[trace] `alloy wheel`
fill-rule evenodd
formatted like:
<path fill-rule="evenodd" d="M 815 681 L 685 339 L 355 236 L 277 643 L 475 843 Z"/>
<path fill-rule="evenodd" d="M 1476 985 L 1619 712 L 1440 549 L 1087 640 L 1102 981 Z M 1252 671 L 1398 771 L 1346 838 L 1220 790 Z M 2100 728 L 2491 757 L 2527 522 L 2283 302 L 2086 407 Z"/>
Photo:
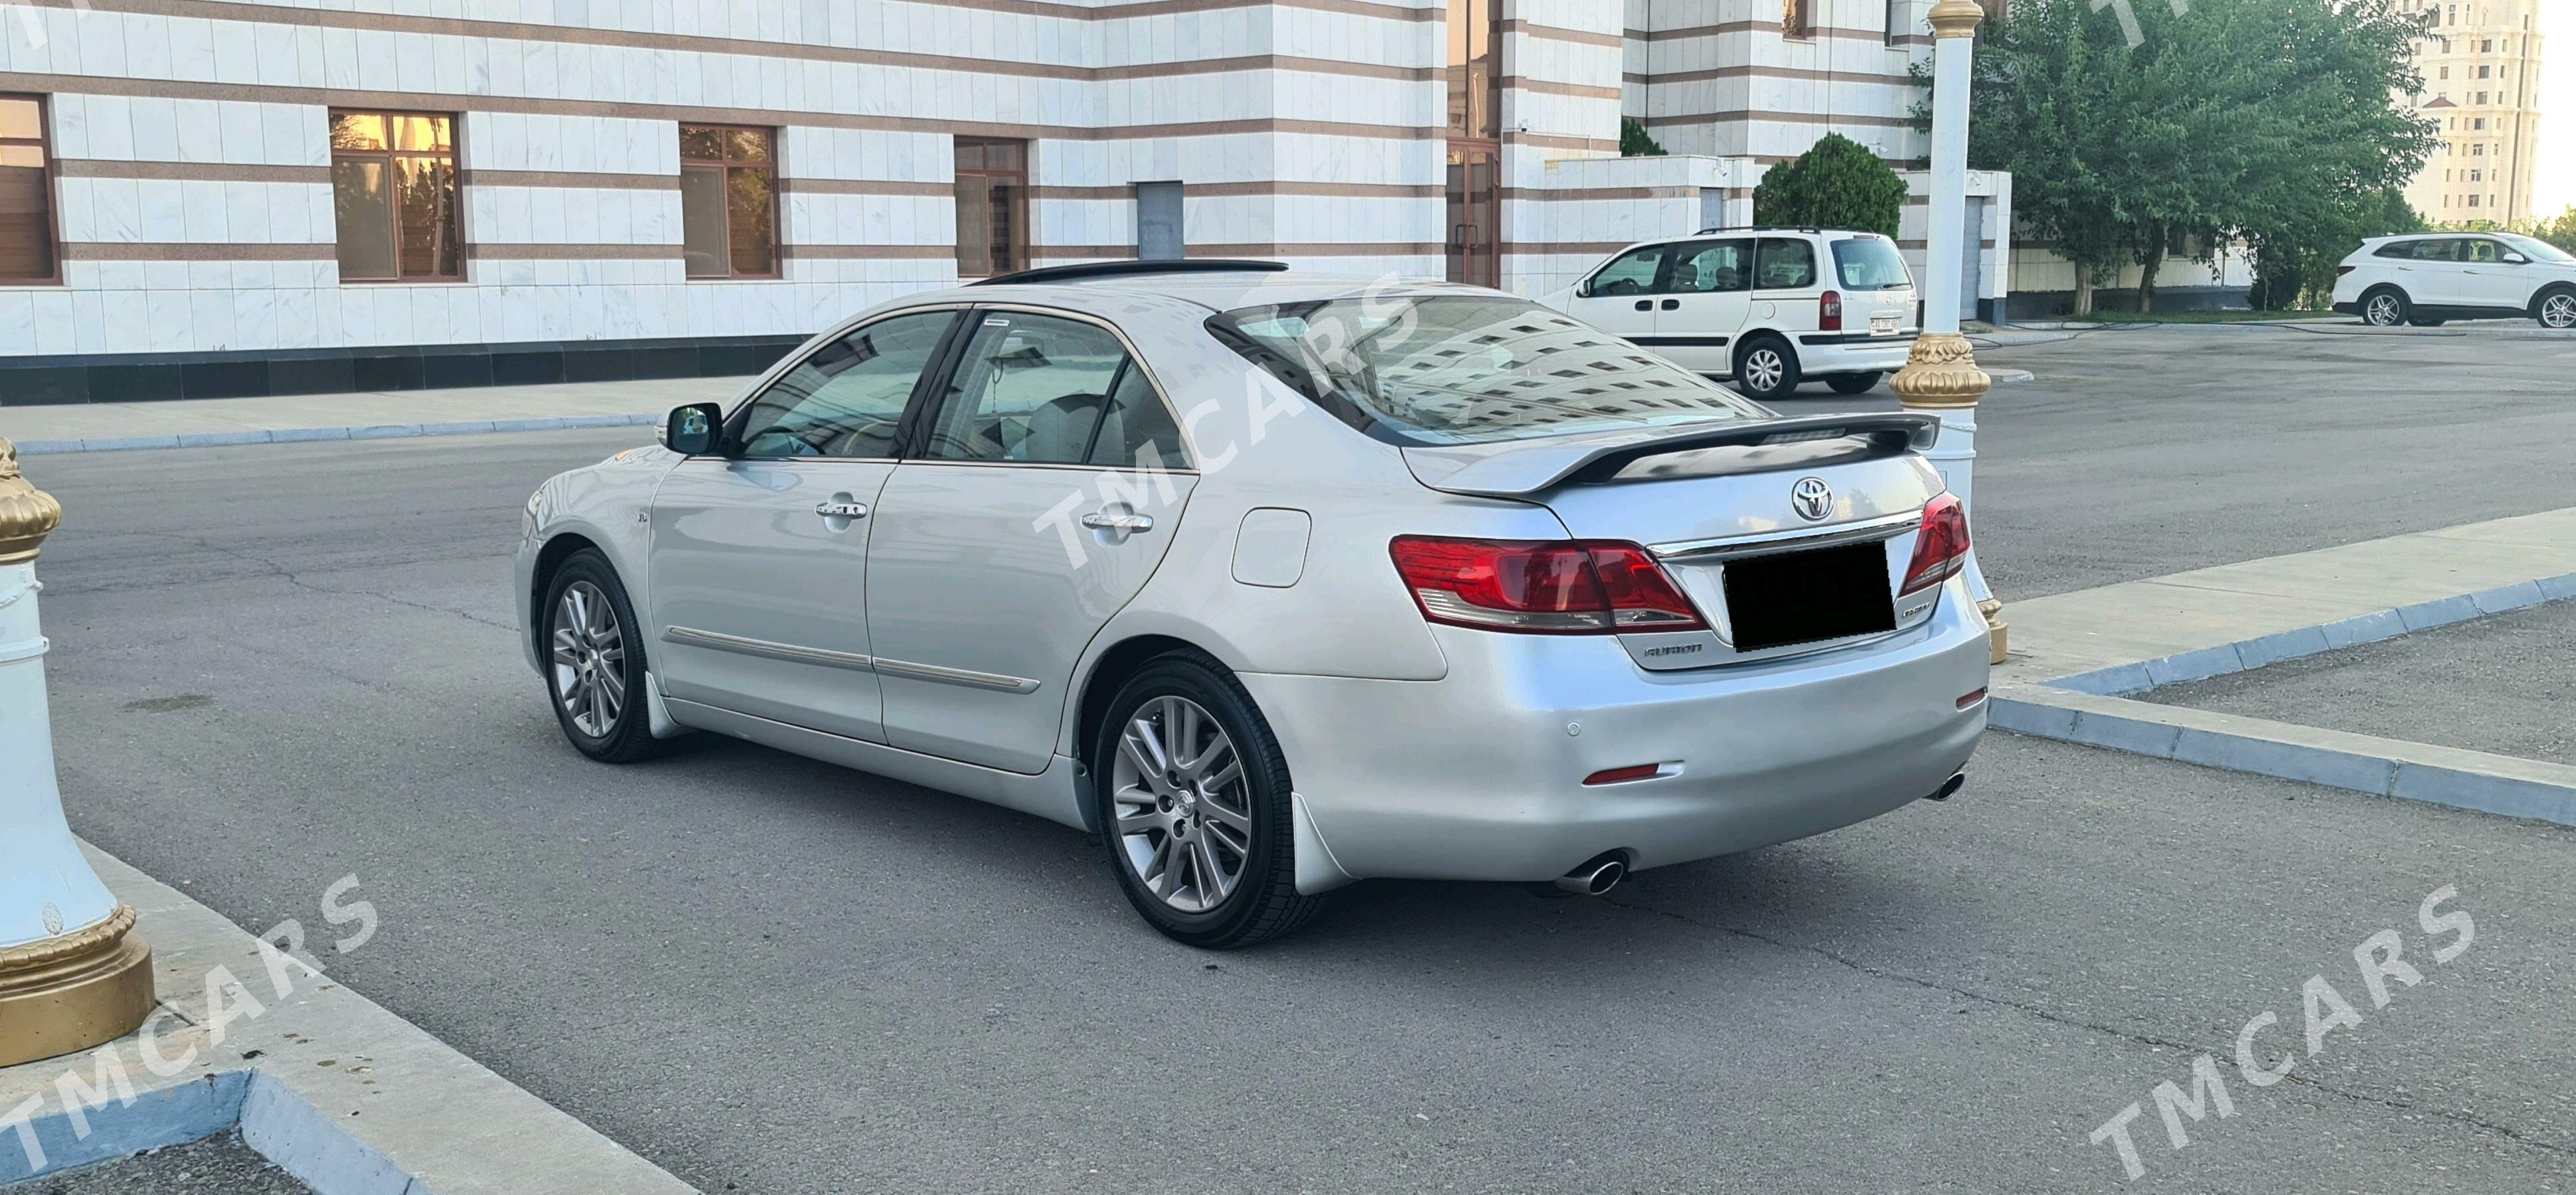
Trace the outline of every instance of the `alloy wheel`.
<path fill-rule="evenodd" d="M 2377 326 L 2395 326 L 2401 322 L 2402 305 L 2394 295 L 2383 294 L 2372 297 L 2366 309 L 2368 322 Z"/>
<path fill-rule="evenodd" d="M 590 581 L 575 581 L 564 589 L 557 602 L 550 640 L 552 678 L 563 713 L 583 735 L 606 739 L 617 727 L 626 697 L 625 645 L 621 626 L 608 596 Z"/>
<path fill-rule="evenodd" d="M 2550 328 L 2561 329 L 2576 327 L 2576 294 L 2561 293 L 2550 296 L 2542 303 L 2539 321 Z"/>
<path fill-rule="evenodd" d="M 1754 390 L 1767 391 L 1778 385 L 1785 371 L 1785 364 L 1776 350 L 1767 347 L 1755 350 L 1747 356 L 1744 369 L 1747 381 Z"/>
<path fill-rule="evenodd" d="M 1180 912 L 1204 913 L 1220 905 L 1241 883 L 1251 850 L 1252 822 L 1249 782 L 1233 740 L 1205 708 L 1182 696 L 1160 696 L 1138 707 L 1120 734 L 1110 776 L 1117 842 L 1134 876 L 1164 904 Z"/>

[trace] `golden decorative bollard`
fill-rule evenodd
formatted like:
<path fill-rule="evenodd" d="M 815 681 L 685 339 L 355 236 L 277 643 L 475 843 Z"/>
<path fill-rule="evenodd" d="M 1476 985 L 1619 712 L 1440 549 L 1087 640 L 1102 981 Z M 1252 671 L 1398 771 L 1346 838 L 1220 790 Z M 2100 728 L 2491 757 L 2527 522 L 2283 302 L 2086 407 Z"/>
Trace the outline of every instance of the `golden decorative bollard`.
<path fill-rule="evenodd" d="M 137 1028 L 156 1004 L 149 945 L 134 931 L 136 913 L 114 897 L 87 862 L 65 821 L 56 782 L 42 657 L 48 648 L 39 625 L 33 560 L 61 518 L 60 504 L 22 478 L 12 443 L 0 438 L 0 1066 L 72 1053 L 121 1037 Z"/>
<path fill-rule="evenodd" d="M 1976 365 L 1971 344 L 1960 334 L 1961 282 L 1967 231 L 1964 227 L 1968 106 L 1973 35 L 1985 12 L 1975 0 L 1940 0 L 1927 16 L 1935 34 L 1933 112 L 1923 328 L 1906 365 L 1888 383 L 1906 408 L 1934 414 L 1942 421 L 1942 434 L 1929 456 L 1971 516 L 1972 546 L 1964 572 L 1989 629 L 1992 663 L 2005 662 L 2009 631 L 1979 566 L 1973 546 L 1975 505 L 1972 489 L 1976 405 L 1991 386 L 1991 378 Z"/>

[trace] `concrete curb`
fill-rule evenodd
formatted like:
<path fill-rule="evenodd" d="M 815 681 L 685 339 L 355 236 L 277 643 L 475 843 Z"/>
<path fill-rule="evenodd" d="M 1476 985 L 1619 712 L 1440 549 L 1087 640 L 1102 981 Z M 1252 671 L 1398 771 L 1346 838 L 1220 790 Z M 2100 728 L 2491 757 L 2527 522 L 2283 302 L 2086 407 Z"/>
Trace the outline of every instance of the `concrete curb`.
<path fill-rule="evenodd" d="M 2576 599 L 2576 572 L 2377 611 L 2328 623 L 2040 681 L 2045 688 L 2111 696 L 2248 670 L 2284 660 L 2293 659 L 2558 600 Z"/>
<path fill-rule="evenodd" d="M 2576 767 L 2479 752 L 2037 686 L 2017 686 L 1996 691 L 1990 705 L 1990 725 L 2009 731 L 2191 763 L 2493 814 L 2576 826 Z"/>
<path fill-rule="evenodd" d="M 245 1142 L 323 1195 L 581 1195 L 602 1190 L 645 1195 L 686 1195 L 690 1186 L 324 974 L 315 977 L 272 960 L 249 933 L 199 903 L 87 844 L 82 846 L 103 880 L 140 914 L 138 930 L 150 943 L 161 1010 L 146 1024 L 152 1043 L 134 1034 L 88 1052 L 0 1069 L 0 1114 L 28 1113 L 28 1130 L 45 1155 L 40 1167 L 15 1134 L 0 1129 L 0 1184 L 240 1128 Z M 296 938 L 326 968 L 333 966 L 333 931 L 318 924 Z M 77 1076 L 96 1092 L 77 1113 L 65 1105 L 64 1074 Z M 101 1058 L 114 1057 L 130 1089 L 107 1083 Z M 220 981 L 228 1014 L 221 1022 L 208 1015 Z"/>
<path fill-rule="evenodd" d="M 21 456 L 67 453 L 238 446 L 259 444 L 354 440 L 559 430 L 580 428 L 658 424 L 665 416 L 659 412 L 619 415 L 583 415 L 518 419 L 201 432 L 62 440 L 17 441 L 16 448 Z"/>
<path fill-rule="evenodd" d="M 1990 726 L 2017 733 L 2482 812 L 2576 826 L 2576 767 L 2124 698 L 2121 694 L 2223 675 L 2558 600 L 2576 599 L 2576 572 L 2377 611 L 2328 623 L 2028 684 L 1997 686 L 1990 704 Z"/>

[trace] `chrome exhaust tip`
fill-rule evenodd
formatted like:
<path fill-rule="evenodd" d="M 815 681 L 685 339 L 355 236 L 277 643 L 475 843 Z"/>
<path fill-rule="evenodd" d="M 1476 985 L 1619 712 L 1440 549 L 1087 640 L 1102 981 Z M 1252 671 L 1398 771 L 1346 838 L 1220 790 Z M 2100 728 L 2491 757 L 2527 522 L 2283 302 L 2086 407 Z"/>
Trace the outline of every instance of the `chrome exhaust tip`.
<path fill-rule="evenodd" d="M 1921 799 L 1936 802 L 1944 802 L 1962 789 L 1966 781 L 1966 775 L 1963 771 L 1954 775 L 1942 784 L 1939 788 Z"/>
<path fill-rule="evenodd" d="M 1556 889 L 1573 895 L 1600 896 L 1609 892 L 1624 878 L 1626 867 L 1623 859 L 1614 853 L 1579 866 L 1554 882 Z"/>

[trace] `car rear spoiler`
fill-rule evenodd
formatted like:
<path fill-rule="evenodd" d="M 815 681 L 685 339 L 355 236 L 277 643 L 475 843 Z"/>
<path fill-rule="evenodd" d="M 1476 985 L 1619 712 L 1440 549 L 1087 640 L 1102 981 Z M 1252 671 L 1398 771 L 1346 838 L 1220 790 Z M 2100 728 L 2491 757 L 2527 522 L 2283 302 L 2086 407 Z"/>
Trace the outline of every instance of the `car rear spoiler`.
<path fill-rule="evenodd" d="M 1403 449 L 1408 464 L 1426 487 L 1452 494 L 1514 498 L 1537 494 L 1562 485 L 1608 481 L 1635 461 L 1654 456 L 1721 447 L 1758 447 L 1847 438 L 1863 439 L 1884 454 L 1929 450 L 1937 440 L 1941 424 L 1936 416 L 1908 413 L 1852 413 L 1594 433 L 1539 440 Z"/>

